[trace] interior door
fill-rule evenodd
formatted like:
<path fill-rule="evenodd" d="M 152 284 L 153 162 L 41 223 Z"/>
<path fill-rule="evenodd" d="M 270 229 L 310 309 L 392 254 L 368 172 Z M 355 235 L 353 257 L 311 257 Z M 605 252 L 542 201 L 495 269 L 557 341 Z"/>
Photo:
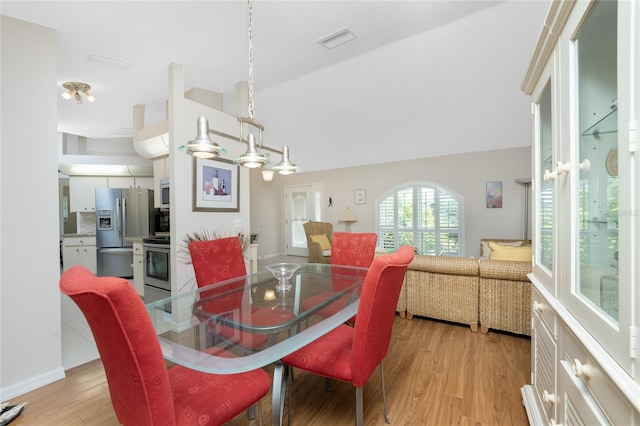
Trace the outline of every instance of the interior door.
<path fill-rule="evenodd" d="M 303 226 L 304 223 L 311 220 L 316 221 L 322 221 L 322 192 L 323 186 L 319 184 L 295 186 L 288 186 L 285 188 L 286 196 L 285 202 L 286 222 L 285 229 L 286 251 L 287 255 L 301 256 L 308 257 L 308 252 L 306 238 Z"/>

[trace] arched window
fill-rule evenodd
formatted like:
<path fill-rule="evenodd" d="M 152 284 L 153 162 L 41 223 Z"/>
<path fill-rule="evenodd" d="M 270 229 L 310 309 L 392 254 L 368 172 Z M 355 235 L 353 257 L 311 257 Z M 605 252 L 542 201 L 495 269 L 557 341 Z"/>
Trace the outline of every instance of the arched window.
<path fill-rule="evenodd" d="M 382 196 L 381 201 L 377 206 L 377 227 L 379 242 L 384 252 L 393 252 L 403 245 L 407 244 L 413 246 L 419 254 L 460 256 L 463 252 L 463 200 L 461 196 L 443 187 L 429 183 L 416 183 L 399 187 Z"/>

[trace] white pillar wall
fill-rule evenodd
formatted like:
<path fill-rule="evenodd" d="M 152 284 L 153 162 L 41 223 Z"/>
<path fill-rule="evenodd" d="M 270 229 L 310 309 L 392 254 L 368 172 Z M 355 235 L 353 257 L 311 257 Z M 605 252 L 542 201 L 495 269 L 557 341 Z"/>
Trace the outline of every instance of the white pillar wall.
<path fill-rule="evenodd" d="M 0 214 L 0 400 L 5 401 L 62 378 L 60 296 L 58 285 L 60 271 L 59 258 L 57 121 L 56 34 L 54 30 L 1 15 L 1 65 Z"/>

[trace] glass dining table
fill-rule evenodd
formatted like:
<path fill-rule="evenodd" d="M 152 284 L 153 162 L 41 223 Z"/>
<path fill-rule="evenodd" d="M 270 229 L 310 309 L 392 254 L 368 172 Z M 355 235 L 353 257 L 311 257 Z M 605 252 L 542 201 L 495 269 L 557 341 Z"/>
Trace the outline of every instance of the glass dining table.
<path fill-rule="evenodd" d="M 272 395 L 272 425 L 281 425 L 287 384 L 286 370 L 280 362 L 283 357 L 315 340 L 352 318 L 357 313 L 360 290 L 367 272 L 366 268 L 339 266 L 324 264 L 301 264 L 288 279 L 276 270 L 265 270 L 230 280 L 211 284 L 145 305 L 157 333 L 165 360 L 193 369 L 213 374 L 230 374 L 248 371 L 274 364 Z"/>

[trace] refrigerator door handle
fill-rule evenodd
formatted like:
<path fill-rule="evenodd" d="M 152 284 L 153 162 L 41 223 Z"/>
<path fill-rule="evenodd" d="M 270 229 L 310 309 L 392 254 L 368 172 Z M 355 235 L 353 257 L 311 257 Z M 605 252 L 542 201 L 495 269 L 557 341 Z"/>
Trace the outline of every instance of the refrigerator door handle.
<path fill-rule="evenodd" d="M 126 208 L 126 199 L 122 197 L 122 231 L 123 237 L 127 237 L 127 228 L 126 219 L 127 215 Z"/>
<path fill-rule="evenodd" d="M 122 238 L 121 225 L 120 226 L 121 221 L 120 210 L 121 212 L 120 203 L 121 205 L 119 197 L 117 200 L 116 198 L 116 205 L 117 205 L 115 217 L 115 228 L 117 231 L 119 239 L 120 238 Z"/>

